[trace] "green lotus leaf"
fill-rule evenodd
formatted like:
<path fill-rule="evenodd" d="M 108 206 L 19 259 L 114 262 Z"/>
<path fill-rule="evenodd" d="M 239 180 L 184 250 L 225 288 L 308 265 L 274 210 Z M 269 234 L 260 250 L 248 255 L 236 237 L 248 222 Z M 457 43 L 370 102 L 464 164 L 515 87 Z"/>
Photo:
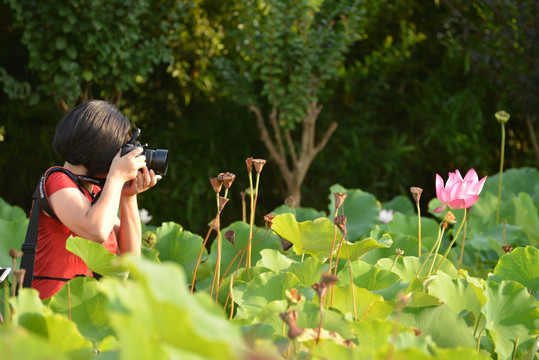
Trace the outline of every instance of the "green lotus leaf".
<path fill-rule="evenodd" d="M 376 268 L 383 270 L 389 270 L 400 276 L 399 277 L 405 281 L 411 281 L 413 280 L 427 258 L 428 254 L 423 254 L 420 258 L 409 256 L 402 256 L 398 258 L 396 262 L 391 258 L 380 259 L 376 264 Z M 419 278 L 425 278 L 428 274 L 430 268 L 433 261 L 435 261 L 434 267 L 435 269 L 442 260 L 443 256 L 438 254 L 436 258 L 431 255 L 427 262 L 423 267 L 420 273 L 418 274 Z M 439 270 L 448 274 L 450 277 L 455 278 L 458 276 L 458 271 L 451 262 L 446 259 L 443 263 Z"/>
<path fill-rule="evenodd" d="M 500 259 L 494 270 L 494 276 L 490 278 L 492 279 L 514 280 L 520 283 L 536 294 L 539 292 L 539 249 L 532 246 L 527 246 L 525 247 L 519 247 L 504 255 Z"/>
<path fill-rule="evenodd" d="M 353 294 L 350 284 L 336 285 L 332 296 L 331 291 L 329 289 L 326 298 L 326 304 L 332 304 L 330 306 L 338 310 L 344 314 L 348 314 L 349 317 L 353 319 L 357 316 L 357 320 L 361 320 L 373 303 L 378 302 L 385 302 L 382 296 L 371 292 L 365 289 L 353 286 Z M 354 309 L 354 304 L 355 306 L 355 312 Z"/>
<path fill-rule="evenodd" d="M 5 326 L 0 326 L 0 354 L 2 354 L 2 359 L 9 360 L 23 359 L 26 360 L 40 360 L 44 359 L 67 360 L 72 358 L 58 349 L 45 338 L 40 335 L 30 332 L 21 327 L 14 327 L 10 328 Z"/>
<path fill-rule="evenodd" d="M 313 221 L 306 221 L 298 223 L 291 212 L 275 216 L 272 221 L 272 230 L 281 237 L 287 240 L 293 244 L 294 252 L 299 255 L 306 254 L 313 256 L 324 262 L 328 259 L 331 252 L 333 242 L 336 237 L 335 244 L 343 237 L 330 220 L 326 218 L 319 218 Z M 334 249 L 338 248 L 336 244 Z"/>
<path fill-rule="evenodd" d="M 526 235 L 531 244 L 537 246 L 539 245 L 539 217 L 538 210 L 534 205 L 532 197 L 527 193 L 522 192 L 517 195 L 519 196 L 512 199 L 515 209 L 515 225 L 520 226 Z"/>
<path fill-rule="evenodd" d="M 298 286 L 300 282 L 294 274 L 288 273 L 281 273 L 270 272 L 262 274 L 250 282 L 245 289 L 242 299 L 239 305 L 247 315 L 248 317 L 252 318 L 270 302 L 276 300 L 281 300 L 286 299 L 286 291 Z"/>
<path fill-rule="evenodd" d="M 353 241 L 359 239 L 369 233 L 378 223 L 379 213 L 380 211 L 375 197 L 371 194 L 358 189 L 346 189 L 339 184 L 331 186 L 330 191 L 331 193 L 329 197 L 330 201 L 329 209 L 329 213 L 332 217 L 335 212 L 335 202 L 334 193 L 338 192 L 347 194 L 343 207 L 347 218 L 347 228 L 348 240 Z"/>
<path fill-rule="evenodd" d="M 415 203 L 412 202 L 411 198 L 403 195 L 399 195 L 388 201 L 382 203 L 382 209 L 393 210 L 399 213 L 412 216 L 415 215 Z"/>
<path fill-rule="evenodd" d="M 338 252 L 340 259 L 346 259 L 349 257 L 351 261 L 360 259 L 372 250 L 377 249 L 385 249 L 390 248 L 393 242 L 389 234 L 385 233 L 381 237 L 377 238 L 370 237 L 361 240 L 355 243 L 351 243 L 347 241 L 343 241 L 342 247 L 340 253 Z"/>
<path fill-rule="evenodd" d="M 154 247 L 159 253 L 159 259 L 162 261 L 172 261 L 182 266 L 188 276 L 188 281 L 192 280 L 192 276 L 201 249 L 202 249 L 203 240 L 200 236 L 184 230 L 180 225 L 173 222 L 165 222 L 156 231 L 158 240 Z M 207 251 L 205 248 L 202 254 L 201 261 L 205 261 L 207 257 Z"/>
<path fill-rule="evenodd" d="M 112 276 L 125 277 L 126 274 L 124 270 L 118 267 L 118 256 L 109 252 L 102 244 L 78 237 L 69 237 L 66 242 L 66 249 L 78 256 L 83 260 L 90 270 L 104 276 Z"/>
<path fill-rule="evenodd" d="M 466 324 L 465 320 L 456 313 L 447 305 L 440 306 L 412 307 L 406 307 L 400 315 L 400 320 L 404 325 L 418 329 L 422 331 L 422 336 L 431 336 L 437 346 L 444 348 L 452 348 L 465 347 L 474 348 L 476 345 L 476 341 L 472 333 L 472 329 Z"/>
<path fill-rule="evenodd" d="M 52 296 L 49 306 L 54 312 L 69 316 L 76 325 L 81 333 L 87 338 L 93 341 L 100 341 L 112 333 L 106 312 L 106 297 L 98 289 L 97 280 L 90 277 L 79 277 L 69 281 L 69 285 L 64 285 L 59 292 Z"/>
<path fill-rule="evenodd" d="M 0 268 L 11 267 L 13 266 L 13 262 L 8 253 L 9 250 L 13 248 L 20 252 L 21 247 L 25 240 L 25 237 L 28 226 L 28 219 L 20 217 L 12 220 L 0 219 L 0 233 L 2 240 L 0 243 Z M 17 259 L 16 267 L 18 268 L 20 263 L 20 258 Z"/>
<path fill-rule="evenodd" d="M 121 344 L 121 358 L 147 358 L 168 359 L 171 354 L 184 353 L 192 353 L 204 358 L 225 359 L 234 359 L 241 358 L 245 347 L 240 330 L 226 319 L 220 306 L 203 293 L 190 294 L 186 282 L 184 271 L 179 265 L 173 262 L 157 263 L 131 255 L 121 258 L 124 265 L 133 276 L 133 280 L 122 282 L 115 278 L 104 278 L 99 283 L 108 299 L 110 322 Z"/>
<path fill-rule="evenodd" d="M 515 281 L 504 280 L 499 283 L 495 281 L 487 281 L 486 293 L 488 300 L 483 307 L 482 311 L 486 319 L 486 327 L 494 343 L 496 352 L 500 358 L 507 359 L 511 358 L 513 351 L 515 342 L 518 340 L 517 358 L 520 358 L 522 352 L 528 352 L 533 345 L 534 339 L 538 335 L 539 323 L 539 310 L 537 301 L 531 296 L 526 288 L 521 284 Z"/>
<path fill-rule="evenodd" d="M 394 273 L 387 270 L 381 270 L 368 263 L 359 260 L 351 262 L 352 274 L 354 284 L 360 288 L 364 288 L 370 291 L 374 291 L 388 288 L 396 283 L 400 279 L 399 276 Z M 339 282 L 340 284 L 344 282 L 349 283 L 349 268 L 347 264 L 338 274 Z"/>
<path fill-rule="evenodd" d="M 440 271 L 428 285 L 428 293 L 436 297 L 449 306 L 455 313 L 459 314 L 464 311 L 469 311 L 473 312 L 475 319 L 478 319 L 481 313 L 481 309 L 482 305 L 475 291 L 474 286 L 468 282 L 465 278 L 461 277 L 453 279 L 448 275 Z"/>
<path fill-rule="evenodd" d="M 292 263 L 288 269 L 288 272 L 292 273 L 296 276 L 303 286 L 308 287 L 312 286 L 314 284 L 319 282 L 322 274 L 328 270 L 328 265 L 323 263 L 317 259 L 312 257 L 306 259 L 302 262 Z"/>
<path fill-rule="evenodd" d="M 291 265 L 294 261 L 284 255 L 280 252 L 276 250 L 272 249 L 265 249 L 260 252 L 261 258 L 256 264 L 257 267 L 264 267 L 269 269 L 272 271 L 278 271 L 286 269 Z"/>

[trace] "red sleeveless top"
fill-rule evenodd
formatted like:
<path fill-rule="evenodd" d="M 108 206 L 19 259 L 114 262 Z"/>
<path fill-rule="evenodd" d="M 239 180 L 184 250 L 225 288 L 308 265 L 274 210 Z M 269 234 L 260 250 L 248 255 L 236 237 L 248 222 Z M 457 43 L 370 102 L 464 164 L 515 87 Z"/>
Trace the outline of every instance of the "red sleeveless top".
<path fill-rule="evenodd" d="M 39 218 L 39 225 L 36 256 L 35 260 L 34 277 L 40 276 L 47 277 L 46 279 L 35 278 L 33 282 L 32 287 L 39 291 L 41 300 L 50 297 L 60 290 L 67 280 L 71 279 L 77 276 L 83 276 L 90 275 L 88 268 L 81 258 L 66 249 L 66 241 L 69 236 L 78 236 L 68 228 L 60 221 L 51 217 L 46 215 L 41 211 Z M 49 176 L 45 185 L 45 190 L 48 197 L 55 193 L 55 192 L 64 188 L 74 188 L 79 189 L 76 183 L 71 180 L 69 176 L 61 172 L 55 172 Z M 116 236 L 113 230 L 108 238 L 103 244 L 109 252 L 116 253 L 118 248 Z M 83 191 L 88 201 L 92 202 L 92 195 L 86 191 Z M 97 186 L 93 184 L 93 192 L 96 193 L 101 189 Z"/>

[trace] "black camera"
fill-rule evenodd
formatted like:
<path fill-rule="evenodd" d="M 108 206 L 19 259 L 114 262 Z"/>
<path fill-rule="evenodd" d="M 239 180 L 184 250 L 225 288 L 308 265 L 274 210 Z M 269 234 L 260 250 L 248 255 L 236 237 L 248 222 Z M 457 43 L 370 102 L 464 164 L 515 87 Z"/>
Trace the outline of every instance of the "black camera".
<path fill-rule="evenodd" d="M 156 175 L 166 175 L 168 168 L 168 150 L 159 149 L 155 150 L 149 149 L 144 149 L 142 153 L 146 158 L 146 165 L 149 169 L 153 169 Z M 133 150 L 137 147 L 144 147 L 148 145 L 141 145 L 139 141 L 136 140 L 140 134 L 140 129 L 137 128 L 134 134 L 131 138 L 126 144 L 122 146 L 121 150 L 121 157 Z"/>

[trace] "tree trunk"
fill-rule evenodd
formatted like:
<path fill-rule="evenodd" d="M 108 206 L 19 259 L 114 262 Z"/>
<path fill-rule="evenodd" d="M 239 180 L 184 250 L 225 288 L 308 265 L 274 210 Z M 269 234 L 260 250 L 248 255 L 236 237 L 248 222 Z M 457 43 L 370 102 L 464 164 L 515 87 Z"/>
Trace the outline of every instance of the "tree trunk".
<path fill-rule="evenodd" d="M 269 153 L 271 160 L 277 164 L 286 185 L 287 197 L 292 197 L 294 206 L 301 206 L 301 187 L 308 171 L 314 159 L 319 152 L 324 149 L 331 136 L 337 127 L 337 122 L 332 122 L 326 130 L 318 142 L 316 142 L 316 121 L 323 107 L 314 101 L 310 105 L 302 121 L 302 129 L 300 143 L 295 144 L 290 131 L 279 127 L 278 115 L 278 111 L 274 108 L 266 120 L 258 106 L 250 105 L 249 108 L 255 115 L 261 138 Z M 273 129 L 273 134 L 269 133 L 268 124 Z"/>
<path fill-rule="evenodd" d="M 530 114 L 527 114 L 525 117 L 526 124 L 528 129 L 530 140 L 537 165 L 538 169 L 539 167 L 539 147 L 537 142 L 537 138 L 533 125 Z"/>

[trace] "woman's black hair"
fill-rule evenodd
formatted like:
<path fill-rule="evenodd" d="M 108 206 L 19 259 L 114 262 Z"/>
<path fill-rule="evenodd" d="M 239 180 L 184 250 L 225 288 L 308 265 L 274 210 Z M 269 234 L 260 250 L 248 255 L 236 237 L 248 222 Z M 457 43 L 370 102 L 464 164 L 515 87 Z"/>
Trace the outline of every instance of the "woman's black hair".
<path fill-rule="evenodd" d="M 113 158 L 127 140 L 130 129 L 130 122 L 118 109 L 108 102 L 99 100 L 89 100 L 75 107 L 64 116 L 57 126 L 52 145 L 55 152 L 64 160 L 73 165 L 84 165 L 87 169 L 89 177 L 108 173 Z"/>

